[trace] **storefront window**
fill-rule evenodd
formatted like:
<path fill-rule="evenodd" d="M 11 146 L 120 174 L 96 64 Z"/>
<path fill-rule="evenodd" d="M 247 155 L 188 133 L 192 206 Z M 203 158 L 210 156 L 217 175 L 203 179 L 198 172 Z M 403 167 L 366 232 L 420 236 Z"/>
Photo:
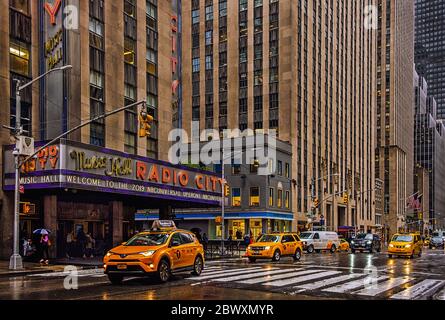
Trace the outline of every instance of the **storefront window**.
<path fill-rule="evenodd" d="M 232 206 L 235 207 L 240 207 L 241 205 L 241 189 L 239 188 L 233 188 L 232 191 Z"/>
<path fill-rule="evenodd" d="M 254 240 L 256 240 L 262 232 L 262 220 L 260 219 L 251 219 L 250 222 L 250 232 L 252 233 Z"/>
<path fill-rule="evenodd" d="M 279 189 L 278 188 L 277 199 L 277 206 L 278 208 L 282 208 L 283 194 L 283 190 Z"/>
<path fill-rule="evenodd" d="M 229 223 L 229 235 L 231 235 L 233 240 L 242 240 L 244 236 L 245 232 L 245 221 L 243 220 L 231 220 Z"/>
<path fill-rule="evenodd" d="M 260 191 L 258 187 L 254 187 L 250 189 L 250 206 L 253 207 L 259 207 L 260 205 Z"/>

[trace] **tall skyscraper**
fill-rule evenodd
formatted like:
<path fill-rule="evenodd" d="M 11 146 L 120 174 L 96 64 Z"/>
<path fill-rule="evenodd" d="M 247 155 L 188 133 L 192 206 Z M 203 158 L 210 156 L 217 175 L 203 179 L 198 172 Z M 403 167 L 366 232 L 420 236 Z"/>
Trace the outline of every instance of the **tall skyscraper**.
<path fill-rule="evenodd" d="M 437 115 L 438 119 L 445 119 L 445 26 L 445 2 L 441 0 L 415 0 L 415 61 L 419 75 L 427 79 L 429 94 L 435 98 L 437 102 Z"/>
<path fill-rule="evenodd" d="M 360 229 L 366 231 L 374 229 L 374 191 L 375 177 L 373 161 L 375 155 L 376 65 L 376 31 L 365 27 L 364 19 L 367 5 L 376 5 L 376 1 L 336 0 L 192 0 L 183 3 L 183 42 L 184 100 L 183 127 L 190 129 L 190 121 L 199 121 L 201 128 L 232 129 L 277 130 L 280 139 L 291 143 L 293 154 L 292 177 L 298 182 L 293 197 L 293 203 L 295 224 L 305 225 L 313 204 L 311 200 L 311 181 L 315 183 L 315 195 L 321 204 L 314 217 L 317 222 L 324 216 L 328 228 Z M 344 193 L 348 194 L 348 201 L 343 202 Z"/>
<path fill-rule="evenodd" d="M 377 145 L 375 160 L 376 178 L 383 180 L 383 190 L 384 212 L 382 222 L 384 226 L 386 235 L 395 233 L 403 224 L 406 218 L 406 202 L 413 192 L 413 171 L 414 147 L 413 132 L 414 114 L 413 105 L 414 101 L 413 80 L 414 48 L 414 0 L 393 1 L 387 0 L 379 0 L 378 40 L 377 55 Z"/>

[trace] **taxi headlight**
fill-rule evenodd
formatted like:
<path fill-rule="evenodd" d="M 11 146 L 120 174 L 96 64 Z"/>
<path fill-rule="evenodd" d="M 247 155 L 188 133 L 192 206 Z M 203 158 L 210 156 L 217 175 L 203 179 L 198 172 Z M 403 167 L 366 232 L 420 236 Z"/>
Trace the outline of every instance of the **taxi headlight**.
<path fill-rule="evenodd" d="M 355 245 L 355 241 L 351 241 L 352 246 L 354 243 Z"/>
<path fill-rule="evenodd" d="M 271 247 L 270 246 L 266 246 L 265 249 L 266 250 L 270 250 Z"/>
<path fill-rule="evenodd" d="M 140 254 L 146 257 L 148 257 L 152 256 L 155 252 L 155 250 L 149 250 L 151 251 L 141 252 Z"/>
<path fill-rule="evenodd" d="M 114 253 L 113 254 L 110 250 L 110 252 L 107 252 L 106 257 L 109 257 L 113 255 Z"/>
<path fill-rule="evenodd" d="M 411 248 L 411 244 L 407 244 L 409 245 L 405 245 L 405 248 Z"/>
<path fill-rule="evenodd" d="M 392 248 L 395 246 L 392 244 L 390 244 L 389 247 Z"/>

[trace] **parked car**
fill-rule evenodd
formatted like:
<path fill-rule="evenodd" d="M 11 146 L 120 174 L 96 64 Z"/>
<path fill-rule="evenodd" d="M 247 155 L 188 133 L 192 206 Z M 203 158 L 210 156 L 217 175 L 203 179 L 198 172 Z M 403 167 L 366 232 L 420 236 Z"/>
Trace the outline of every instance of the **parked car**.
<path fill-rule="evenodd" d="M 313 252 L 329 251 L 334 254 L 340 246 L 340 241 L 337 232 L 313 231 L 309 232 L 302 232 L 300 235 L 301 241 L 303 241 L 305 251 L 310 254 L 315 253 Z"/>
<path fill-rule="evenodd" d="M 429 248 L 431 249 L 435 248 L 439 248 L 444 249 L 444 241 L 442 237 L 440 236 L 435 236 L 437 237 L 432 237 L 429 244 Z"/>
<path fill-rule="evenodd" d="M 367 251 L 370 253 L 379 252 L 381 252 L 381 240 L 379 236 L 374 234 L 368 233 L 369 234 L 363 233 L 361 233 L 356 236 L 354 240 L 351 241 L 351 252 L 354 253 L 358 251 L 362 252 Z"/>

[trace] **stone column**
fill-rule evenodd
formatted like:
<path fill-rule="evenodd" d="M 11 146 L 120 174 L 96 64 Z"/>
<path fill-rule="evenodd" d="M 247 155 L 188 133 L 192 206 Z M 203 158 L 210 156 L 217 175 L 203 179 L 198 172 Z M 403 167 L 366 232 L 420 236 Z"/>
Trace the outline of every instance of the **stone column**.
<path fill-rule="evenodd" d="M 110 211 L 110 225 L 112 237 L 112 245 L 113 247 L 119 245 L 123 242 L 123 217 L 124 213 L 123 202 L 114 201 L 109 203 Z"/>
<path fill-rule="evenodd" d="M 49 250 L 50 258 L 56 258 L 57 248 L 57 195 L 49 195 L 44 197 L 43 202 L 43 225 L 42 227 L 47 229 L 51 231 L 50 239 L 52 244 Z"/>

